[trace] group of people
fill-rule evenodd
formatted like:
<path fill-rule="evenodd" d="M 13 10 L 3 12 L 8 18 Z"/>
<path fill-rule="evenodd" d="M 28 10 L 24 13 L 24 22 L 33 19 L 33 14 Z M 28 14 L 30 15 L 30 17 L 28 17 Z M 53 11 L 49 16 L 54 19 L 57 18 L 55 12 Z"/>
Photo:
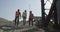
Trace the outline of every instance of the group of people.
<path fill-rule="evenodd" d="M 15 17 L 15 21 L 14 22 L 16 23 L 14 24 L 18 26 L 19 22 L 19 18 L 23 17 L 21 18 L 23 18 L 23 25 L 27 24 L 26 23 L 27 15 L 27 11 L 25 10 L 22 14 L 22 15 L 21 17 L 21 13 L 19 9 L 16 11 Z M 34 16 L 31 10 L 29 13 L 29 26 L 32 25 L 33 27 L 33 22 Z"/>

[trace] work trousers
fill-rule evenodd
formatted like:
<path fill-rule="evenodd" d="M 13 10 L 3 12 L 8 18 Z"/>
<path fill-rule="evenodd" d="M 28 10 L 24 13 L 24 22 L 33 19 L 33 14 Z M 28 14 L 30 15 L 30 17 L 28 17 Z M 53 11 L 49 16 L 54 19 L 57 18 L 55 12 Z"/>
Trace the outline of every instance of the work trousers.
<path fill-rule="evenodd" d="M 30 19 L 29 17 L 29 26 L 32 25 L 33 27 L 33 19 Z"/>
<path fill-rule="evenodd" d="M 19 21 L 19 16 L 16 16 L 15 19 L 15 25 L 17 25 L 18 27 Z"/>
<path fill-rule="evenodd" d="M 23 17 L 23 25 L 27 24 L 26 23 L 26 17 Z"/>

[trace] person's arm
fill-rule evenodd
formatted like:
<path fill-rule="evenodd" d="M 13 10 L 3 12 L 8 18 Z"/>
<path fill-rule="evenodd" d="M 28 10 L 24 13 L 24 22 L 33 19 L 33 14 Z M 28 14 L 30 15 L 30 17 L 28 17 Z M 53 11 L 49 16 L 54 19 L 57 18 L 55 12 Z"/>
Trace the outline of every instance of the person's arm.
<path fill-rule="evenodd" d="M 34 19 L 34 15 L 32 14 L 33 15 L 33 19 Z"/>
<path fill-rule="evenodd" d="M 26 14 L 26 19 L 27 17 L 27 12 Z"/>
<path fill-rule="evenodd" d="M 21 13 L 19 13 L 20 15 L 20 19 L 21 17 Z"/>
<path fill-rule="evenodd" d="M 15 12 L 15 16 L 16 18 L 16 13 L 18 12 Z"/>

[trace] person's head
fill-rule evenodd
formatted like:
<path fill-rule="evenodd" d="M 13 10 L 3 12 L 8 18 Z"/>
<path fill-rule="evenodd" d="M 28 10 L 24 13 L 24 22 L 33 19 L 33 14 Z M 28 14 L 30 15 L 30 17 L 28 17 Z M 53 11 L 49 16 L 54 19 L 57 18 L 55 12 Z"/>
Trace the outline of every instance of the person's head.
<path fill-rule="evenodd" d="M 19 8 L 18 11 L 20 11 Z"/>
<path fill-rule="evenodd" d="M 25 11 L 26 13 L 26 10 Z"/>
<path fill-rule="evenodd" d="M 32 11 L 29 12 L 32 13 Z"/>

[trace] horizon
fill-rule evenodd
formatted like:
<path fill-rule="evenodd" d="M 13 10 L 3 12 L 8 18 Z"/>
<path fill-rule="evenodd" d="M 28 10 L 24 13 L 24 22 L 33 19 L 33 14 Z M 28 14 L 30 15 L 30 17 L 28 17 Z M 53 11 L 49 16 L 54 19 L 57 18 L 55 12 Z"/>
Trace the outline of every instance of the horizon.
<path fill-rule="evenodd" d="M 15 21 L 13 20 L 9 20 L 2 17 L 0 17 L 0 21 L 2 18 L 2 20 L 11 21 Z M 24 21 L 22 20 L 24 19 L 20 20 L 20 21 Z M 40 19 L 42 18 L 40 17 L 39 17 Z M 28 21 L 30 20 L 25 20 Z M 36 19 L 35 17 L 34 19 Z"/>

